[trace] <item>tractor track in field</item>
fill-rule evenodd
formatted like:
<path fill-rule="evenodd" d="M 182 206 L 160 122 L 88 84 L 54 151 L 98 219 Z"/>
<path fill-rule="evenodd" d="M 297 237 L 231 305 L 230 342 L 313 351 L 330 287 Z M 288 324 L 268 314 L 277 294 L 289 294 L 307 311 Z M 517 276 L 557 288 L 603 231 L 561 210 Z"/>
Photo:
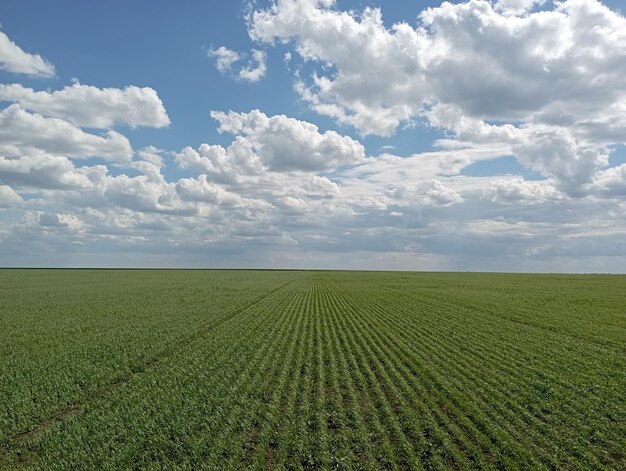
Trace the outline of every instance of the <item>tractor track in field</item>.
<path fill-rule="evenodd" d="M 30 426 L 27 430 L 17 433 L 0 444 L 0 465 L 7 463 L 7 452 L 17 444 L 30 441 L 43 433 L 53 425 L 77 414 L 83 409 L 86 404 L 96 399 L 104 397 L 114 390 L 128 383 L 142 374 L 155 368 L 160 362 L 174 355 L 182 349 L 199 340 L 221 325 L 246 312 L 267 298 L 303 277 L 303 274 L 299 274 L 290 280 L 238 306 L 218 319 L 188 335 L 181 338 L 146 361 L 143 365 L 133 368 L 131 372 L 113 379 L 87 394 L 83 399 L 71 403 L 54 413 Z"/>

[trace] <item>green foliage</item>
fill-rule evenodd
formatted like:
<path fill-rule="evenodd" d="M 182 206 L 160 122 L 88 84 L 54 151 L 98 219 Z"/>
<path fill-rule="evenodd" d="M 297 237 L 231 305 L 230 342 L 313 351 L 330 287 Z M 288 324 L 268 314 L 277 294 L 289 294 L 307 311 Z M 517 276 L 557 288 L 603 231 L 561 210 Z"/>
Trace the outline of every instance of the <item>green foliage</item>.
<path fill-rule="evenodd" d="M 92 270 L 0 270 L 0 469 L 441 469 L 626 468 L 626 276 L 609 276 L 263 271 Z"/>

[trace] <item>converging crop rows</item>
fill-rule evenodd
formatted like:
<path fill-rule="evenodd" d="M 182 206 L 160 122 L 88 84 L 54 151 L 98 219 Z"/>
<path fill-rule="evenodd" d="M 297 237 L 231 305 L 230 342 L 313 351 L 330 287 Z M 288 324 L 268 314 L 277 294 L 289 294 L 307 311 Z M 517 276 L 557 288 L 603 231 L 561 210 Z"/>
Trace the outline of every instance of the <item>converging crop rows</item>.
<path fill-rule="evenodd" d="M 76 270 L 0 270 L 0 469 L 413 469 L 626 468 L 626 276 L 606 276 L 276 271 Z"/>

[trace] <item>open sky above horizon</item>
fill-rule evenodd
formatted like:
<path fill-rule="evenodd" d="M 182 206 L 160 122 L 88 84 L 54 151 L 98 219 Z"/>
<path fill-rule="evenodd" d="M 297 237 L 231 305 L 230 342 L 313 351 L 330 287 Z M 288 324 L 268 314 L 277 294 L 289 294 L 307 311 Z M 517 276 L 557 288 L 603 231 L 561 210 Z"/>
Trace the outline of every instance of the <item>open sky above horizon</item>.
<path fill-rule="evenodd" d="M 101 267 L 288 268 L 561 272 L 625 272 L 626 256 L 626 22 L 617 0 L 510 0 L 428 1 L 313 0 L 96 2 L 8 0 L 0 4 L 0 266 Z"/>

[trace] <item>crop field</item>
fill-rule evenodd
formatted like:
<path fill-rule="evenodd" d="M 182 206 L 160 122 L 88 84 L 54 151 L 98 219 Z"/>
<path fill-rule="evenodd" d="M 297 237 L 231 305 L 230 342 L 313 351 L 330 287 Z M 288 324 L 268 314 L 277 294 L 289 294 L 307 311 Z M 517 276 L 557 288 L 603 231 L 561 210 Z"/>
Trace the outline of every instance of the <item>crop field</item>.
<path fill-rule="evenodd" d="M 108 270 L 0 270 L 0 469 L 622 469 L 626 469 L 626 276 L 284 271 Z"/>

